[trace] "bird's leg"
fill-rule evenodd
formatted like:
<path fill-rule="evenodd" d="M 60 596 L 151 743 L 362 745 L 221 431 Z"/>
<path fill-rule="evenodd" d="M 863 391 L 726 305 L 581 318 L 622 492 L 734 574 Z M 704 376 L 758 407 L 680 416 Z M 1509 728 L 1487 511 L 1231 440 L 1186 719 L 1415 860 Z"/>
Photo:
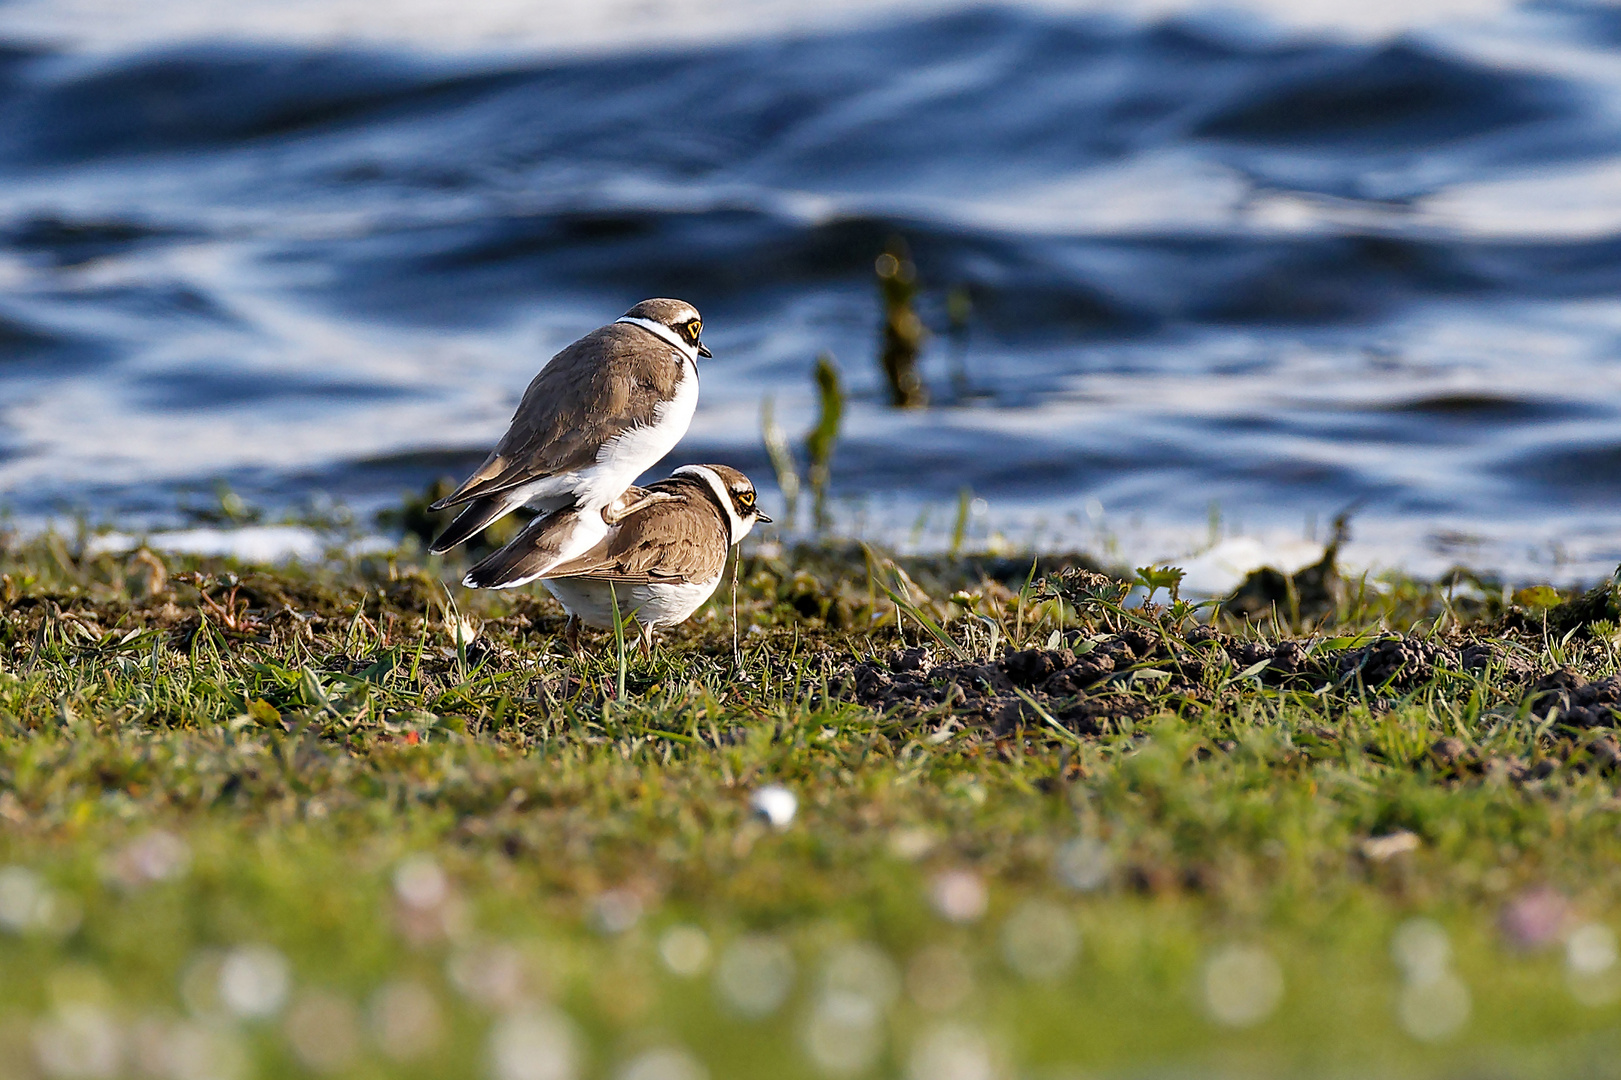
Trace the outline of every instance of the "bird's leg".
<path fill-rule="evenodd" d="M 570 613 L 565 624 L 564 633 L 565 641 L 572 653 L 576 654 L 580 653 L 580 632 L 581 622 L 577 615 Z"/>
<path fill-rule="evenodd" d="M 604 522 L 610 525 L 618 524 L 621 520 L 654 504 L 674 500 L 676 496 L 667 492 L 651 492 L 629 503 L 616 509 L 613 505 L 605 506 L 601 512 Z"/>

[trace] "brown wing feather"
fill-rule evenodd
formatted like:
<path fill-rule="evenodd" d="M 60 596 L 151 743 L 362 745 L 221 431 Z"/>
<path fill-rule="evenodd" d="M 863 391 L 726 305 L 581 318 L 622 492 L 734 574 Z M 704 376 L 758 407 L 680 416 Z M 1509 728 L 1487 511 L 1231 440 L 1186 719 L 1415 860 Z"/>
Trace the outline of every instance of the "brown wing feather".
<path fill-rule="evenodd" d="M 434 505 L 444 507 L 498 493 L 539 479 L 591 465 L 602 443 L 633 427 L 650 422 L 657 404 L 672 397 L 682 366 L 669 347 L 648 348 L 649 331 L 631 324 L 614 323 L 592 332 L 555 355 L 528 385 L 507 432 L 483 464 L 451 495 Z M 608 359 L 628 352 L 638 361 L 614 371 Z"/>
<path fill-rule="evenodd" d="M 668 582 L 678 584 L 711 580 L 723 570 L 727 555 L 727 523 L 714 503 L 692 481 L 678 478 L 650 486 L 650 490 L 666 491 L 678 496 L 673 500 L 654 504 L 627 517 L 591 550 L 547 572 L 547 578 L 586 577 L 619 583 Z"/>

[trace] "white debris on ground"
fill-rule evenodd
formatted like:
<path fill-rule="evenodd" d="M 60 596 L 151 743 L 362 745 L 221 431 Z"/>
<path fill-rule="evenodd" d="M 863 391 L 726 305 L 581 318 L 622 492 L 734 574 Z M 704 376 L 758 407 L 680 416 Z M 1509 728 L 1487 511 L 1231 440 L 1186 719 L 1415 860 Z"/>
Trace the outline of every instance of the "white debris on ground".
<path fill-rule="evenodd" d="M 750 799 L 750 805 L 755 815 L 763 819 L 774 828 L 779 830 L 787 828 L 792 822 L 797 812 L 797 796 L 785 786 L 773 784 L 762 787 L 753 793 Z"/>
<path fill-rule="evenodd" d="M 1324 543 L 1299 539 L 1267 539 L 1245 536 L 1237 536 L 1224 539 L 1196 555 L 1182 560 L 1166 560 L 1166 564 L 1180 567 L 1186 572 L 1179 588 L 1184 596 L 1205 597 L 1224 596 L 1234 591 L 1251 572 L 1267 566 L 1286 574 L 1293 574 L 1320 561 L 1325 551 Z"/>

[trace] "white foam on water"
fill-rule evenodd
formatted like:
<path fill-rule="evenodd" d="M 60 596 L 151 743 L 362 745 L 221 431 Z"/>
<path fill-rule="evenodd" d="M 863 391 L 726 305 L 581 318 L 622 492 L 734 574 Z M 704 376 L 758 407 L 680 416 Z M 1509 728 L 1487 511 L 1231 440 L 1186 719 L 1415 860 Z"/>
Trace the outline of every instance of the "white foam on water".
<path fill-rule="evenodd" d="M 92 536 L 85 542 L 88 554 L 122 554 L 144 547 L 172 554 L 235 558 L 244 562 L 259 563 L 310 562 L 319 561 L 332 551 L 355 554 L 391 549 L 394 543 L 381 537 L 370 537 L 357 542 L 334 544 L 330 538 L 311 528 L 293 525 L 267 525 L 224 529 L 200 528 L 153 533 L 144 537 L 115 532 Z"/>

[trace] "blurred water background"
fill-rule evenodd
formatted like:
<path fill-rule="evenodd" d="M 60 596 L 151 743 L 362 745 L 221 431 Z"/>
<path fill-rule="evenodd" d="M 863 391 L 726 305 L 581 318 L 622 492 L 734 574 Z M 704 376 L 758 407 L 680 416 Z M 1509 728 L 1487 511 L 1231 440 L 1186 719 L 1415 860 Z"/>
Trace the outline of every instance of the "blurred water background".
<path fill-rule="evenodd" d="M 728 460 L 771 487 L 759 416 L 767 395 L 791 438 L 812 424 L 816 354 L 834 354 L 852 394 L 832 470 L 840 529 L 922 548 L 946 544 L 961 491 L 973 492 L 977 534 L 1047 549 L 1109 550 L 1132 560 L 1185 557 L 1220 535 L 1302 539 L 1355 505 L 1350 562 L 1434 573 L 1458 563 L 1522 578 L 1592 579 L 1621 562 L 1621 10 L 1566 2 L 1333 5 L 1275 0 L 1241 10 L 1183 3 L 948 6 L 911 3 L 611 2 L 200 0 L 0 1 L 0 500 L 19 524 L 81 515 L 129 531 L 179 524 L 223 483 L 274 515 L 342 505 L 366 515 L 482 458 L 530 376 L 552 351 L 648 295 L 679 295 L 702 308 L 711 348 L 697 420 L 671 461 Z M 880 319 L 873 258 L 896 236 L 908 242 L 920 277 L 929 409 L 890 410 L 875 359 Z M 951 329 L 951 294 L 969 298 L 965 325 Z"/>

